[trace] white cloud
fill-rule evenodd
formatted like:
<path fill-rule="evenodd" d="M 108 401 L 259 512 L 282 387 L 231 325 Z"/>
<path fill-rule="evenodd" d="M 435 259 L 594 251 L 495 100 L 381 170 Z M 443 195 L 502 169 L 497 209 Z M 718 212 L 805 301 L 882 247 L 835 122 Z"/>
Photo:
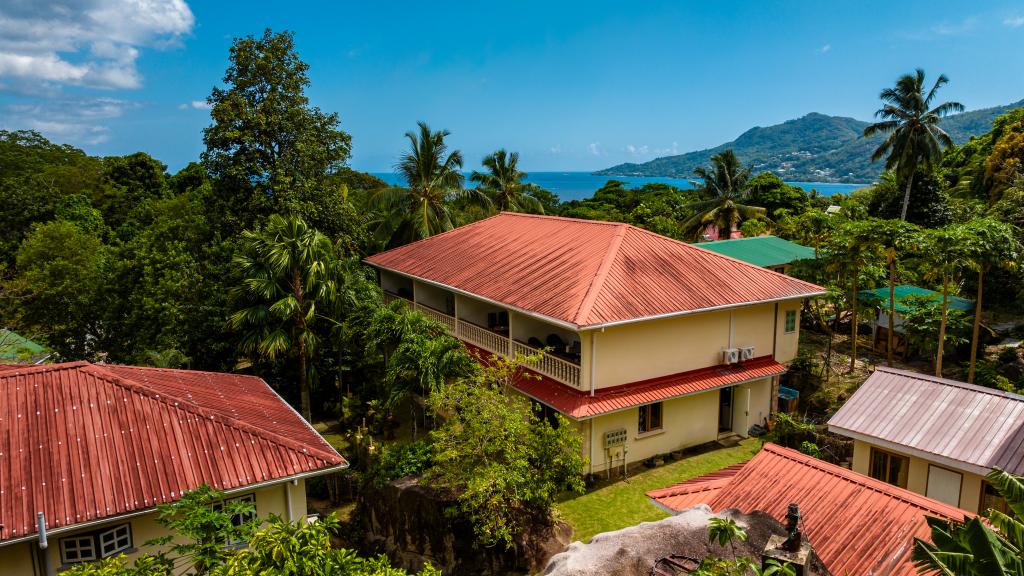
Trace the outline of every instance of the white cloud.
<path fill-rule="evenodd" d="M 598 156 L 604 155 L 601 147 L 600 142 L 591 142 L 587 147 L 588 151 L 591 155 Z"/>
<path fill-rule="evenodd" d="M 654 152 L 657 156 L 676 155 L 680 154 L 678 142 L 673 141 L 670 147 L 662 148 L 655 148 Z"/>
<path fill-rule="evenodd" d="M 12 104 L 5 107 L 0 114 L 0 126 L 10 129 L 28 129 L 35 130 L 54 141 L 79 145 L 92 145 L 102 143 L 109 139 L 109 130 L 105 125 L 106 121 L 119 117 L 128 109 L 136 107 L 134 103 L 112 98 L 73 99 L 69 98 L 59 98 L 31 104 Z"/>
<path fill-rule="evenodd" d="M 831 51 L 832 47 L 831 44 L 824 44 L 823 46 L 819 47 L 816 51 L 821 54 L 824 54 L 830 51 Z"/>
<path fill-rule="evenodd" d="M 135 65 L 141 48 L 163 48 L 174 45 L 194 28 L 194 17 L 185 0 L 14 0 L 0 3 L 0 78 L 27 84 L 40 82 L 113 89 L 131 89 L 141 87 L 142 80 Z"/>
<path fill-rule="evenodd" d="M 635 146 L 632 144 L 627 144 L 625 149 L 630 155 L 637 156 L 647 156 L 649 153 L 649 148 L 647 145 Z"/>
<path fill-rule="evenodd" d="M 203 100 L 193 100 L 187 103 L 183 103 L 178 105 L 178 109 L 181 110 L 195 109 L 198 110 L 210 110 L 212 107 L 207 101 Z"/>
<path fill-rule="evenodd" d="M 1024 16 L 1012 16 L 1014 17 L 1009 17 L 1004 20 L 1003 23 L 1006 27 L 1016 28 L 1024 26 Z"/>
<path fill-rule="evenodd" d="M 956 22 L 950 23 L 944 22 L 932 27 L 932 32 L 941 36 L 959 36 L 968 34 L 975 30 L 978 24 L 978 19 L 975 15 Z"/>
<path fill-rule="evenodd" d="M 561 145 L 555 145 L 549 148 L 549 152 L 552 154 L 561 154 L 562 150 Z"/>

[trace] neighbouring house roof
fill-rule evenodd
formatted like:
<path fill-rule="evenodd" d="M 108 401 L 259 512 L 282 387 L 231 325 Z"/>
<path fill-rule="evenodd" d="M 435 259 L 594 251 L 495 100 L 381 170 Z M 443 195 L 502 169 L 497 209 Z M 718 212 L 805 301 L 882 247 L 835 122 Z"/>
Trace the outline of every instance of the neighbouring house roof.
<path fill-rule="evenodd" d="M 909 309 L 901 302 L 903 298 L 913 295 L 929 297 L 941 302 L 942 293 L 915 286 L 907 285 L 899 285 L 894 288 L 894 294 L 896 302 L 895 309 L 900 312 L 905 312 Z M 859 290 L 859 298 L 883 309 L 889 309 L 889 290 L 887 286 L 871 290 Z M 950 309 L 955 309 L 967 312 L 972 312 L 974 308 L 974 301 L 950 295 L 948 304 Z"/>
<path fill-rule="evenodd" d="M 815 258 L 815 254 L 813 249 L 795 243 L 775 236 L 759 236 L 754 237 L 698 243 L 699 247 L 743 261 L 761 267 L 785 265 L 798 260 Z"/>
<path fill-rule="evenodd" d="M 832 574 L 912 575 L 916 572 L 911 556 L 915 536 L 927 540 L 931 534 L 926 522 L 926 516 L 960 520 L 971 513 L 786 448 L 768 442 L 758 454 L 726 480 L 721 473 L 646 493 L 659 506 L 679 511 L 700 503 L 709 505 L 714 512 L 737 508 L 741 512 L 764 511 L 780 521 L 784 521 L 789 503 L 796 503 L 800 506 L 802 529 L 818 555 Z"/>
<path fill-rule="evenodd" d="M 259 377 L 241 375 L 70 362 L 56 365 L 0 367 L 0 546 L 37 533 L 36 513 L 44 512 L 48 531 L 146 510 L 171 501 L 204 483 L 220 490 L 232 490 L 311 473 L 348 466 L 346 461 Z"/>
<path fill-rule="evenodd" d="M 576 328 L 588 328 L 667 315 L 673 315 L 771 301 L 802 298 L 824 293 L 823 288 L 626 224 L 503 212 L 498 215 L 366 258 L 368 264 L 481 298 Z"/>
<path fill-rule="evenodd" d="M 1024 396 L 956 381 L 878 366 L 871 375 L 828 422 L 831 431 L 882 446 L 886 446 L 955 468 L 985 475 L 995 466 L 1016 474 L 1024 474 Z"/>
<path fill-rule="evenodd" d="M 0 362 L 15 362 L 27 360 L 35 360 L 46 355 L 46 348 L 39 344 L 12 331 L 0 327 Z"/>
<path fill-rule="evenodd" d="M 737 364 L 711 367 L 610 387 L 596 389 L 592 397 L 589 391 L 578 390 L 526 368 L 530 374 L 530 378 L 517 378 L 512 385 L 522 393 L 557 410 L 566 416 L 578 420 L 594 417 L 628 408 L 757 380 L 783 374 L 787 368 L 768 355 Z M 485 362 L 490 353 L 467 345 L 475 356 Z"/>

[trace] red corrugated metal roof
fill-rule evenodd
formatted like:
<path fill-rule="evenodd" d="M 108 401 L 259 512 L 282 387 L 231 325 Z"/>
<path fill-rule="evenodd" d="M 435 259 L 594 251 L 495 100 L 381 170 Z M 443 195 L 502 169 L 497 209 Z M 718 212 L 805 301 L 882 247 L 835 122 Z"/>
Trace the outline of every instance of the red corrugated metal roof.
<path fill-rule="evenodd" d="M 518 379 L 512 384 L 516 389 L 530 397 L 557 410 L 570 418 L 585 419 L 627 408 L 778 375 L 786 372 L 786 367 L 767 355 L 738 364 L 705 368 L 612 387 L 597 389 L 592 397 L 588 391 L 580 391 L 531 370 L 531 377 Z M 485 360 L 490 354 L 467 344 L 467 348 L 479 358 Z"/>
<path fill-rule="evenodd" d="M 911 555 L 914 537 L 928 539 L 931 533 L 924 519 L 928 516 L 959 520 L 972 515 L 965 511 L 774 444 L 769 443 L 724 485 L 708 492 L 710 497 L 702 502 L 680 501 L 684 504 L 706 503 L 715 511 L 735 508 L 747 513 L 758 510 L 768 513 L 780 521 L 784 521 L 789 503 L 797 503 L 800 507 L 803 529 L 810 543 L 831 573 L 875 576 L 916 574 Z M 675 510 L 682 509 L 667 505 L 675 492 L 692 491 L 701 484 L 699 480 L 647 493 L 656 501 Z"/>
<path fill-rule="evenodd" d="M 963 469 L 982 474 L 998 467 L 1016 474 L 1024 474 L 1024 396 L 947 379 L 879 366 L 829 421 L 829 428 L 838 433 L 870 440 L 876 439 L 930 455 Z"/>
<path fill-rule="evenodd" d="M 740 463 L 666 488 L 647 492 L 646 494 L 661 506 L 672 511 L 679 511 L 687 509 L 699 504 L 704 504 L 713 500 L 720 490 L 726 486 L 743 467 L 746 463 Z"/>
<path fill-rule="evenodd" d="M 223 491 L 343 465 L 347 462 L 258 377 L 178 370 L 164 370 L 74 362 L 47 366 L 21 366 L 0 371 L 0 543 L 36 533 L 36 512 L 44 512 L 49 530 L 151 508 L 157 504 L 175 500 L 184 492 L 205 483 Z"/>
<path fill-rule="evenodd" d="M 590 327 L 651 317 L 768 301 L 801 298 L 824 292 L 820 287 L 626 224 L 510 213 L 501 214 L 367 258 L 369 264 L 476 295 L 513 308 L 535 313 L 578 327 Z"/>

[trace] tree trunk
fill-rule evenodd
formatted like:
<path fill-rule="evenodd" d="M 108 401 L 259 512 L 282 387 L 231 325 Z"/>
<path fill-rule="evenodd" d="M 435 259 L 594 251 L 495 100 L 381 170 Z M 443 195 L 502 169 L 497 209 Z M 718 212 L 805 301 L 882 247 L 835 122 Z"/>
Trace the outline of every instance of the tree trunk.
<path fill-rule="evenodd" d="M 900 219 L 905 222 L 908 209 L 912 186 L 914 178 L 914 172 L 912 171 L 908 177 L 904 196 L 902 206 Z"/>
<path fill-rule="evenodd" d="M 983 280 L 984 270 L 979 270 L 975 312 L 971 345 L 971 349 L 967 382 L 972 384 L 974 379 L 977 356 L 977 350 L 980 332 Z"/>
<path fill-rule="evenodd" d="M 852 295 L 851 342 L 851 353 L 850 372 L 854 371 L 856 364 L 858 330 L 857 305 L 857 298 L 858 294 L 857 289 L 858 285 L 857 278 L 858 273 L 855 269 L 852 280 Z"/>
<path fill-rule="evenodd" d="M 310 389 L 308 375 L 306 350 L 304 341 L 300 338 L 299 351 L 300 375 L 300 407 L 302 415 L 308 422 L 312 422 L 311 415 L 311 408 Z"/>
<path fill-rule="evenodd" d="M 889 257 L 889 305 L 888 318 L 887 341 L 887 366 L 892 367 L 893 363 L 894 327 L 894 323 L 895 303 L 894 299 L 895 285 L 895 257 Z"/>
<path fill-rule="evenodd" d="M 942 376 L 942 370 L 944 345 L 947 321 L 949 284 L 949 279 L 944 276 L 943 289 L 942 311 L 939 331 L 935 365 L 935 374 L 938 378 Z"/>

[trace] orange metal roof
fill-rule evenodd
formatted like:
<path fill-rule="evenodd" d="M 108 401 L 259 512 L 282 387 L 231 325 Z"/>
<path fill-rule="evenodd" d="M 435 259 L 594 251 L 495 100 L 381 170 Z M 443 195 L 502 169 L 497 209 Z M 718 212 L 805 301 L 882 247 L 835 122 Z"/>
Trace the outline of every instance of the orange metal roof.
<path fill-rule="evenodd" d="M 928 539 L 931 533 L 924 519 L 928 516 L 959 520 L 972 515 L 968 512 L 777 445 L 769 443 L 728 480 L 716 477 L 695 480 L 646 494 L 661 505 L 677 511 L 699 503 L 707 504 L 715 511 L 735 508 L 747 513 L 757 510 L 766 512 L 783 522 L 790 502 L 799 504 L 802 517 L 802 527 L 810 543 L 831 573 L 857 575 L 908 575 L 917 574 L 911 558 L 914 537 Z M 707 493 L 707 499 L 687 497 Z"/>
<path fill-rule="evenodd" d="M 671 511 L 679 511 L 712 501 L 743 467 L 746 463 L 740 463 L 666 488 L 647 492 L 647 496 L 653 499 L 659 506 Z"/>
<path fill-rule="evenodd" d="M 947 379 L 879 366 L 829 421 L 829 428 L 834 432 L 880 444 L 884 443 L 923 453 L 918 455 L 984 476 L 995 466 L 1016 474 L 1024 474 L 1024 396 Z"/>
<path fill-rule="evenodd" d="M 90 364 L 86 361 L 38 366 L 4 366 L 0 376 L 0 544 L 36 533 L 36 512 L 44 512 L 48 531 L 147 509 L 172 500 L 204 483 L 224 491 L 345 465 L 346 461 L 261 379 L 252 376 Z"/>
<path fill-rule="evenodd" d="M 516 389 L 526 395 L 561 412 L 568 417 L 579 420 L 632 407 L 778 375 L 786 372 L 786 367 L 767 355 L 734 365 L 710 367 L 612 387 L 597 389 L 592 397 L 588 391 L 580 391 L 548 377 L 527 369 L 531 374 L 531 378 L 519 378 L 512 384 Z M 467 348 L 482 361 L 486 360 L 491 354 L 467 344 Z"/>
<path fill-rule="evenodd" d="M 575 327 L 592 327 L 648 318 L 770 301 L 803 298 L 825 292 L 821 287 L 626 224 L 504 212 L 489 218 L 366 258 L 369 264 L 546 317 Z"/>

